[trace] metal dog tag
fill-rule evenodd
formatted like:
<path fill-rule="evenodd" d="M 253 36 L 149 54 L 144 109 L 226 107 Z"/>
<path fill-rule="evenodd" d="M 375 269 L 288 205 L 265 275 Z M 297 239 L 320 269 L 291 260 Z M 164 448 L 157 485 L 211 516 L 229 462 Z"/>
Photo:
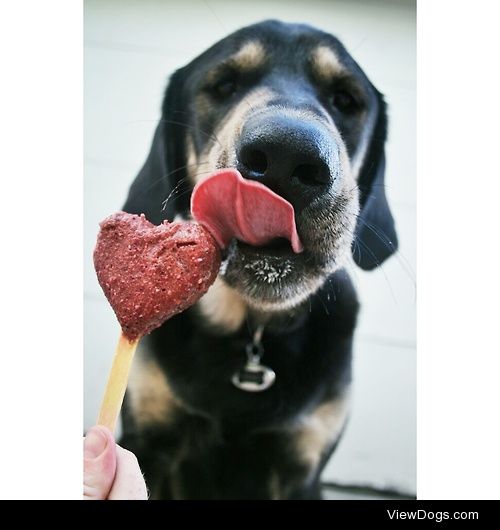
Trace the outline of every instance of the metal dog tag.
<path fill-rule="evenodd" d="M 267 389 L 275 382 L 275 372 L 270 368 L 260 364 L 247 363 L 243 369 L 233 375 L 232 379 L 232 383 L 239 389 L 251 392 L 259 392 Z"/>
<path fill-rule="evenodd" d="M 244 367 L 233 375 L 231 380 L 234 386 L 242 390 L 252 392 L 258 392 L 263 391 L 270 387 L 274 383 L 276 376 L 275 372 L 270 368 L 260 363 L 260 359 L 263 353 L 262 346 L 254 343 L 248 344 L 246 349 L 247 355 L 247 362 Z"/>

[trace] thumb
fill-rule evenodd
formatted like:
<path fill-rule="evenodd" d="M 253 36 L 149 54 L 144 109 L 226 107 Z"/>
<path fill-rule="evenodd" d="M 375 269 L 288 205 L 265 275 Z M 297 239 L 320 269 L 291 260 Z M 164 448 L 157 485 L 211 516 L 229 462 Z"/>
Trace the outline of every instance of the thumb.
<path fill-rule="evenodd" d="M 94 426 L 90 430 L 84 440 L 84 499 L 89 500 L 104 500 L 107 498 L 115 477 L 116 469 L 116 445 L 112 434 L 106 427 L 100 426 Z"/>

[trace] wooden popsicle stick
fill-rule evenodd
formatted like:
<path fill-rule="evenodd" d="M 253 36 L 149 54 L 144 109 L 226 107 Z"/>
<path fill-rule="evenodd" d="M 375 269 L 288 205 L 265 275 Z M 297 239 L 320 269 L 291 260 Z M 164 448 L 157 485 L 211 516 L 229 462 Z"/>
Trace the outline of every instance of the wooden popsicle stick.
<path fill-rule="evenodd" d="M 133 358 L 140 338 L 131 341 L 121 333 L 109 375 L 97 423 L 99 425 L 104 425 L 114 432 L 116 424 L 121 408 L 127 385 L 129 373 Z"/>

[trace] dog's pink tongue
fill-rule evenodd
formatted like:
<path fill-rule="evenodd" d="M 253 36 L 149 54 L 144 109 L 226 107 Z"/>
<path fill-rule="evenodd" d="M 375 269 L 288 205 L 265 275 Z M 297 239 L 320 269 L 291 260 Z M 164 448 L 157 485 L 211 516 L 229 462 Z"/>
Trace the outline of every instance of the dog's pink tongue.
<path fill-rule="evenodd" d="M 244 179 L 238 171 L 233 169 L 224 169 L 214 173 L 197 184 L 193 191 L 191 201 L 191 210 L 194 218 L 209 230 L 221 247 L 226 247 L 233 237 L 254 246 L 262 246 L 276 238 L 285 238 L 289 240 L 295 253 L 300 253 L 303 249 L 296 227 L 293 206 L 287 201 L 259 182 Z"/>

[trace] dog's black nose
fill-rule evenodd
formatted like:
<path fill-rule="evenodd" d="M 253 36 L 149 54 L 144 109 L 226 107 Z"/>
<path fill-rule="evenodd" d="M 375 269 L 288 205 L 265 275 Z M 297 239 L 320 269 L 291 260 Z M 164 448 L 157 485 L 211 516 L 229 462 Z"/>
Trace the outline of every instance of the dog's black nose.
<path fill-rule="evenodd" d="M 261 181 L 292 202 L 298 191 L 312 198 L 323 192 L 331 186 L 335 179 L 339 164 L 337 144 L 330 134 L 319 122 L 302 120 L 287 116 L 270 116 L 266 113 L 249 119 L 243 127 L 237 151 L 238 164 L 237 168 L 244 177 Z"/>

